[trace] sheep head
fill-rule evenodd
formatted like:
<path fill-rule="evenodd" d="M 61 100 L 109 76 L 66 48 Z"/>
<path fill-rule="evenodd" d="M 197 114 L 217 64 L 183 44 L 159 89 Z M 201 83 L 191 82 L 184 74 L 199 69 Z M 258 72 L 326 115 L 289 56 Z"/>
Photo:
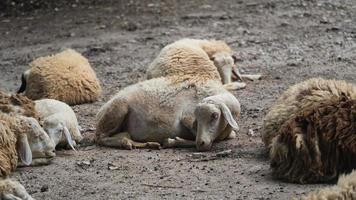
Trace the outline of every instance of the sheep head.
<path fill-rule="evenodd" d="M 232 82 L 232 80 L 231 80 L 233 75 L 242 80 L 239 72 L 235 63 L 237 59 L 235 55 L 231 55 L 230 53 L 216 53 L 212 58 L 213 61 L 215 66 L 216 66 L 222 79 L 223 84 L 227 84 Z"/>
<path fill-rule="evenodd" d="M 61 141 L 64 136 L 69 146 L 70 147 L 74 150 L 75 150 L 74 146 L 76 145 L 75 141 L 72 138 L 71 134 L 68 129 L 65 123 L 59 119 L 60 118 L 55 115 L 53 115 L 51 116 L 46 118 L 44 122 L 44 128 L 47 133 L 52 141 L 53 141 L 54 145 L 56 145 L 61 142 Z"/>
<path fill-rule="evenodd" d="M 229 93 L 229 94 L 218 95 L 205 98 L 202 102 L 198 104 L 195 110 L 195 114 L 197 126 L 196 145 L 198 151 L 206 151 L 210 150 L 213 142 L 218 139 L 224 139 L 228 137 L 232 130 L 238 131 L 239 127 L 235 119 L 240 113 L 240 105 L 236 98 Z M 235 110 L 234 115 L 232 114 L 231 110 Z"/>
<path fill-rule="evenodd" d="M 19 146 L 21 147 L 19 152 L 21 161 L 26 165 L 31 164 L 30 160 L 27 154 L 23 154 L 28 152 L 28 148 L 30 148 L 32 155 L 32 165 L 36 165 L 36 160 L 41 160 L 41 164 L 45 161 L 49 162 L 55 155 L 54 150 L 55 152 L 55 146 L 49 137 L 40 125 L 37 120 L 31 117 L 20 116 L 22 125 L 26 131 L 26 134 L 23 134 L 19 139 Z"/>

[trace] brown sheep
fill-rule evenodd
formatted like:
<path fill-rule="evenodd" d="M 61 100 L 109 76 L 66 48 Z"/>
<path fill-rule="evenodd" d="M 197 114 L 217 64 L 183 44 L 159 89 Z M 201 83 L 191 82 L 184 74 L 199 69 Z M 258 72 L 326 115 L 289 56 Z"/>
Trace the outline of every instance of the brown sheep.
<path fill-rule="evenodd" d="M 284 120 L 274 120 L 281 123 L 276 126 L 271 138 L 270 147 L 271 168 L 275 177 L 292 182 L 301 183 L 310 183 L 331 181 L 336 179 L 339 174 L 349 172 L 356 167 L 356 87 L 343 81 L 316 79 L 312 79 L 294 86 L 281 96 L 277 103 L 284 102 L 286 106 L 291 106 L 289 116 L 280 115 Z M 291 91 L 298 91 L 292 94 Z"/>
<path fill-rule="evenodd" d="M 52 56 L 38 58 L 29 64 L 31 68 L 24 73 L 22 79 L 22 84 L 18 92 L 19 93 L 25 92 L 23 94 L 33 100 L 47 98 L 59 100 L 71 105 L 86 103 L 97 101 L 101 94 L 101 88 L 95 73 L 91 67 L 87 59 L 77 52 L 71 49 L 67 49 L 67 50 Z"/>

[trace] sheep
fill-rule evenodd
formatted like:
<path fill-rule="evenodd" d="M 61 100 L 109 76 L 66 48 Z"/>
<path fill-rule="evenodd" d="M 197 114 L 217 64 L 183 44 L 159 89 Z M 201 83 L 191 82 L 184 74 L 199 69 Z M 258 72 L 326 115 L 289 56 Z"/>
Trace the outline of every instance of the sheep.
<path fill-rule="evenodd" d="M 17 93 L 24 93 L 24 95 L 33 100 L 36 100 L 44 98 L 49 98 L 59 100 L 71 105 L 86 103 L 97 101 L 101 94 L 101 87 L 95 73 L 91 67 L 87 59 L 73 49 L 67 49 L 67 50 L 52 56 L 43 57 L 35 59 L 30 65 L 30 69 L 24 72 L 22 76 L 22 84 Z"/>
<path fill-rule="evenodd" d="M 32 200 L 31 196 L 27 193 L 25 189 L 19 182 L 9 179 L 8 176 L 19 166 L 18 159 L 25 165 L 35 165 L 40 164 L 35 162 L 36 159 L 40 159 L 42 164 L 44 159 L 50 160 L 54 155 L 53 151 L 54 147 L 53 143 L 49 140 L 48 136 L 44 132 L 37 132 L 40 127 L 36 120 L 33 118 L 21 116 L 13 116 L 0 112 L 0 199 L 25 199 Z"/>
<path fill-rule="evenodd" d="M 348 200 L 352 200 L 356 199 L 356 171 L 352 171 L 352 173 L 345 175 L 340 176 L 337 185 L 331 187 L 327 187 L 320 190 L 316 192 L 312 192 L 307 195 L 302 197 L 301 200 L 333 200 L 337 199 Z"/>
<path fill-rule="evenodd" d="M 149 66 L 147 70 L 147 79 L 149 79 L 163 76 L 178 75 L 183 73 L 187 68 L 181 68 L 180 63 L 190 59 L 191 63 L 188 67 L 193 69 L 188 69 L 194 72 L 195 65 L 197 65 L 194 60 L 196 54 L 190 52 L 195 51 L 200 51 L 199 59 L 206 59 L 205 63 L 209 63 L 213 62 L 219 73 L 219 77 L 213 77 L 221 80 L 225 84 L 225 88 L 229 90 L 234 90 L 244 88 L 247 84 L 236 82 L 232 83 L 231 79 L 233 72 L 242 80 L 241 76 L 239 73 L 235 64 L 236 58 L 233 53 L 229 46 L 223 41 L 207 40 L 185 39 L 181 39 L 163 48 L 160 53 L 157 57 Z M 170 60 L 170 62 L 166 62 L 166 60 Z M 174 59 L 170 58 L 174 57 Z"/>
<path fill-rule="evenodd" d="M 236 121 L 240 114 L 240 104 L 238 100 L 223 87 L 217 69 L 209 59 L 206 59 L 207 55 L 203 50 L 188 46 L 182 51 L 177 50 L 175 55 L 166 56 L 165 62 L 175 65 L 179 64 L 180 68 L 174 68 L 166 69 L 173 71 L 175 75 L 150 79 L 127 87 L 117 93 L 114 97 L 101 107 L 97 115 L 96 134 L 96 142 L 101 145 L 127 149 L 138 148 L 156 148 L 189 147 L 196 146 L 197 150 L 202 151 L 206 151 L 210 149 L 214 141 L 237 137 L 233 130 L 238 131 L 238 125 Z M 197 65 L 194 69 L 190 66 Z M 186 56 L 187 51 L 190 56 Z"/>
<path fill-rule="evenodd" d="M 35 107 L 40 116 L 43 120 L 43 125 L 44 129 L 52 140 L 56 146 L 64 146 L 68 144 L 73 150 L 76 143 L 80 142 L 83 138 L 80 132 L 76 116 L 74 112 L 71 107 L 64 103 L 53 99 L 44 99 L 40 100 L 35 100 Z"/>
<path fill-rule="evenodd" d="M 356 86 L 342 81 L 318 79 L 309 80 L 291 87 L 280 97 L 270 111 L 275 113 L 273 115 L 267 114 L 269 121 L 268 125 L 274 127 L 273 132 L 271 127 L 263 129 L 270 131 L 265 138 L 266 145 L 269 145 L 272 172 L 275 177 L 291 182 L 302 183 L 307 183 L 326 182 L 335 180 L 340 173 L 347 173 L 356 167 L 356 137 L 355 133 L 356 127 Z"/>

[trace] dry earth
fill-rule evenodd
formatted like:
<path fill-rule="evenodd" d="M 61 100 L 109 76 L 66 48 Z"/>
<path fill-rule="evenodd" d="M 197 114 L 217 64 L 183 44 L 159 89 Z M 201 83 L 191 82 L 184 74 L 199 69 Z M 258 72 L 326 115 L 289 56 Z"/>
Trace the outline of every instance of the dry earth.
<path fill-rule="evenodd" d="M 130 0 L 124 1 L 67 0 L 57 1 L 55 5 L 37 8 L 26 5 L 20 9 L 0 9 L 0 88 L 14 93 L 20 84 L 20 74 L 27 68 L 27 64 L 36 57 L 58 52 L 66 48 L 73 48 L 83 53 L 90 61 L 102 83 L 104 94 L 101 100 L 93 104 L 74 106 L 86 139 L 77 153 L 60 150 L 52 165 L 40 167 L 19 169 L 14 175 L 36 199 L 228 199 L 287 199 L 300 196 L 323 185 L 301 185 L 284 183 L 271 177 L 269 165 L 260 136 L 262 119 L 269 107 L 282 91 L 292 84 L 313 77 L 344 79 L 356 83 L 356 69 L 355 65 L 356 47 L 356 1 L 350 0 L 235 0 L 216 1 L 212 0 L 183 1 L 179 0 L 151 1 Z M 249 82 L 246 89 L 235 92 L 242 105 L 242 119 L 238 122 L 242 128 L 237 139 L 227 141 L 216 144 L 208 155 L 231 148 L 232 154 L 215 160 L 203 161 L 192 158 L 195 149 L 135 150 L 130 151 L 98 147 L 92 144 L 94 119 L 97 111 L 108 99 L 123 87 L 144 80 L 146 68 L 163 46 L 183 37 L 224 39 L 235 49 L 242 59 L 238 64 L 246 73 L 263 73 L 263 80 L 256 82 Z M 249 129 L 253 129 L 256 135 L 247 135 Z M 113 164 L 113 170 L 108 169 Z"/>

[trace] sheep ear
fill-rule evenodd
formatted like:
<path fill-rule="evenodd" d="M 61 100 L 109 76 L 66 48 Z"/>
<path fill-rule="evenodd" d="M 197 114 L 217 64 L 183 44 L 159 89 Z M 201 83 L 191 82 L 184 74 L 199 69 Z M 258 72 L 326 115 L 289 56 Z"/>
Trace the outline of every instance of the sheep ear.
<path fill-rule="evenodd" d="M 73 140 L 69 131 L 66 126 L 63 126 L 63 131 L 69 145 L 75 152 L 77 150 L 75 149 L 74 146 Z"/>
<path fill-rule="evenodd" d="M 26 135 L 24 135 L 20 137 L 18 141 L 18 151 L 19 157 L 23 164 L 28 166 L 29 165 L 32 163 L 32 152 Z"/>
<path fill-rule="evenodd" d="M 222 113 L 224 117 L 230 126 L 236 131 L 240 130 L 239 129 L 239 127 L 237 123 L 233 117 L 231 112 L 229 108 L 223 103 L 221 103 L 220 106 Z"/>
<path fill-rule="evenodd" d="M 243 80 L 242 76 L 239 71 L 237 67 L 235 66 L 233 66 L 232 69 L 233 75 L 235 75 L 238 81 L 239 80 L 244 81 L 244 78 Z"/>
<path fill-rule="evenodd" d="M 24 72 L 21 77 L 21 85 L 18 91 L 16 92 L 19 93 L 23 93 L 26 89 L 26 83 L 25 72 Z"/>

